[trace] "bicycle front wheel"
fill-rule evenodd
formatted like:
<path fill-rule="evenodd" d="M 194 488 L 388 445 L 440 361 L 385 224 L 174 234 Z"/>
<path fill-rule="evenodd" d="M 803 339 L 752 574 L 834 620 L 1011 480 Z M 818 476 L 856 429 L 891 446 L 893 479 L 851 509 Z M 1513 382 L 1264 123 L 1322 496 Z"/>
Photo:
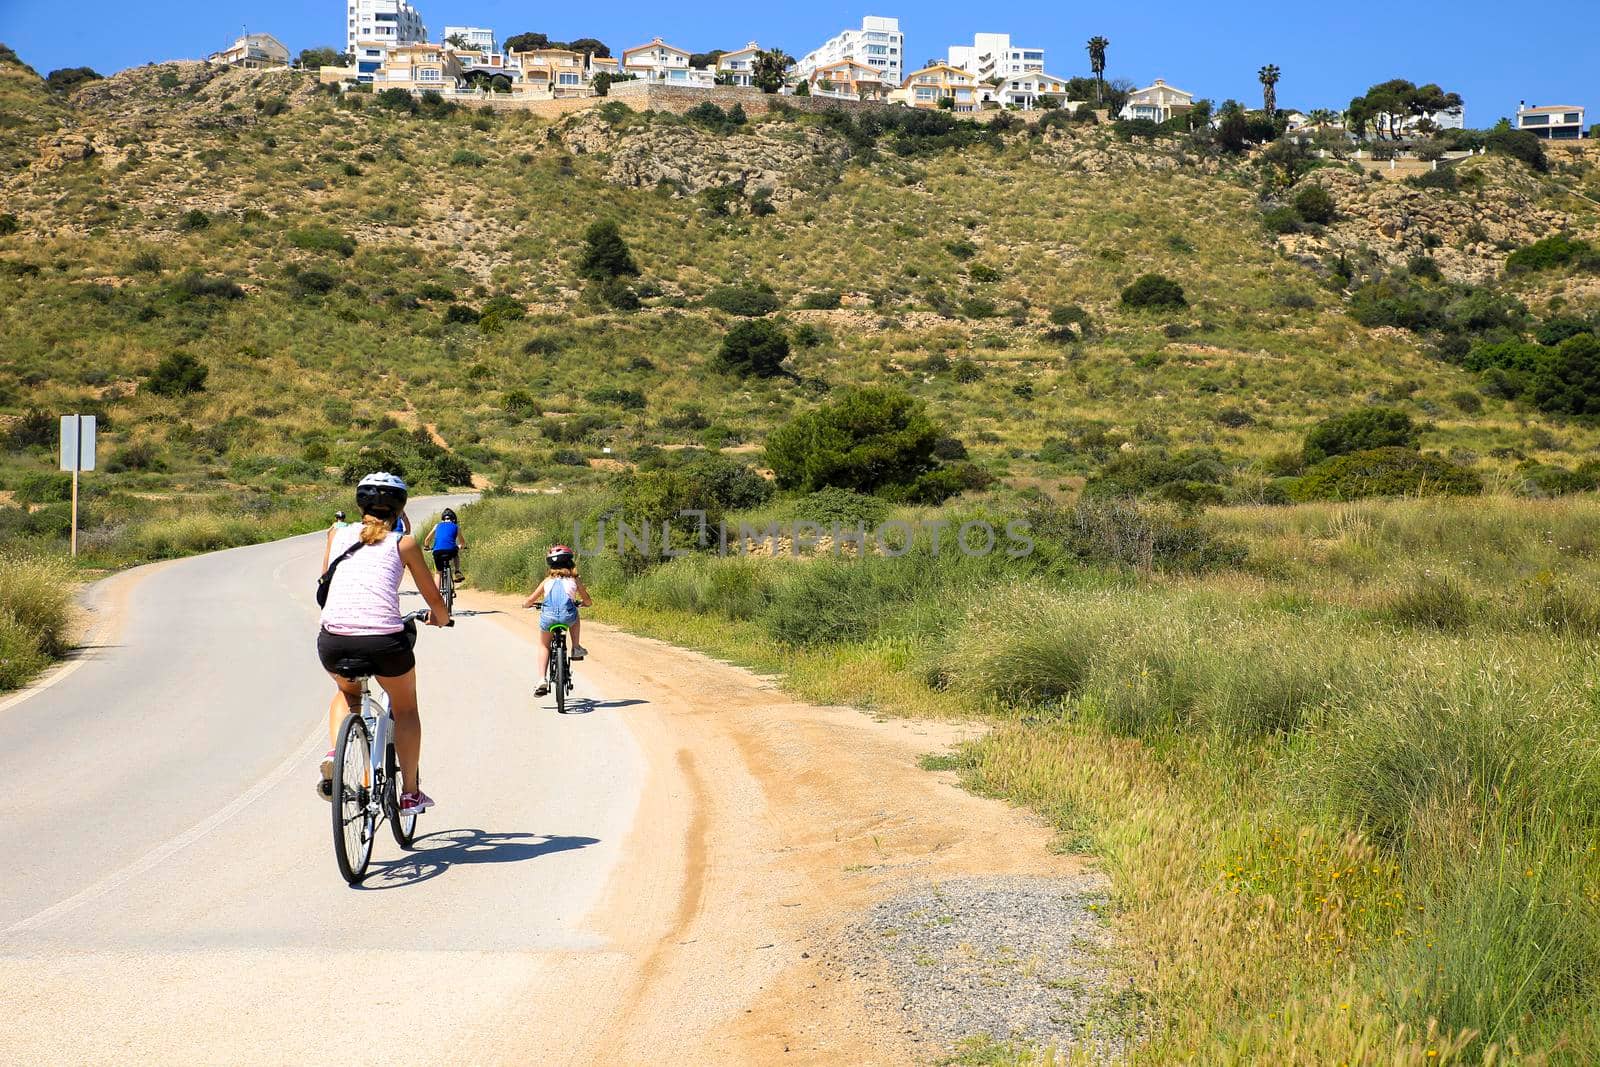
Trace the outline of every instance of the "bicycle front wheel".
<path fill-rule="evenodd" d="M 365 723 L 359 714 L 351 713 L 341 726 L 335 752 L 332 805 L 332 819 L 335 857 L 341 874 L 349 884 L 355 884 L 363 878 L 370 860 L 376 824 L 369 803 L 371 792 L 370 738 Z"/>
<path fill-rule="evenodd" d="M 418 816 L 414 814 L 407 816 L 400 815 L 400 775 L 393 745 L 387 747 L 385 763 L 386 767 L 386 804 L 393 836 L 400 847 L 407 850 L 412 849 Z"/>

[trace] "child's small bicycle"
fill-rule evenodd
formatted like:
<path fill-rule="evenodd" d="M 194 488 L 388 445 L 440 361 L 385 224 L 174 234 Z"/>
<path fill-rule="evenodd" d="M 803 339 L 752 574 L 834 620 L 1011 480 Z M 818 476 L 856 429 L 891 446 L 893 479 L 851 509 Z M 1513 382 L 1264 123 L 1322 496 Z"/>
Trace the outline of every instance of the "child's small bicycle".
<path fill-rule="evenodd" d="M 567 714 L 567 698 L 573 687 L 573 682 L 567 643 L 568 625 L 560 622 L 550 624 L 549 629 L 551 639 L 546 680 L 554 693 L 559 714 Z"/>

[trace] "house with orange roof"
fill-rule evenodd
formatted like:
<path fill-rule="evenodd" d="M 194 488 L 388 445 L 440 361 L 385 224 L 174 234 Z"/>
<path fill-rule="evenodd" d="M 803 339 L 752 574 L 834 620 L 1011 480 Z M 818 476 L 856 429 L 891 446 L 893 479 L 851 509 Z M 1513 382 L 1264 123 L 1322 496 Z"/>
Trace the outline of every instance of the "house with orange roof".
<path fill-rule="evenodd" d="M 893 87 L 887 83 L 878 69 L 856 61 L 846 59 L 816 67 L 804 79 L 812 95 L 842 99 L 869 101 L 884 101 Z"/>
<path fill-rule="evenodd" d="M 936 63 L 913 72 L 906 77 L 901 86 L 903 100 L 913 107 L 932 109 L 946 107 L 956 112 L 973 112 L 979 109 L 978 84 L 977 77 L 965 69 L 945 63 Z M 948 105 L 941 104 L 945 100 L 951 101 Z"/>
<path fill-rule="evenodd" d="M 691 53 L 666 43 L 661 37 L 655 37 L 651 42 L 625 50 L 621 57 L 621 66 L 624 73 L 632 74 L 643 80 L 671 85 L 709 88 L 715 85 L 715 74 L 711 71 L 693 68 L 690 63 Z"/>

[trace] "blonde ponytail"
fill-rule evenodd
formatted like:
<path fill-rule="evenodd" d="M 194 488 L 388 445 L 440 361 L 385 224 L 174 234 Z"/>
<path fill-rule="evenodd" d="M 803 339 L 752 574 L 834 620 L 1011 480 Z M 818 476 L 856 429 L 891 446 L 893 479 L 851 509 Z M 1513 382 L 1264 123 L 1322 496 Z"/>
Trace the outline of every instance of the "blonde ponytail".
<path fill-rule="evenodd" d="M 365 545 L 370 546 L 383 542 L 393 529 L 393 520 L 385 520 L 370 514 L 365 514 L 362 518 L 362 525 L 358 540 Z"/>

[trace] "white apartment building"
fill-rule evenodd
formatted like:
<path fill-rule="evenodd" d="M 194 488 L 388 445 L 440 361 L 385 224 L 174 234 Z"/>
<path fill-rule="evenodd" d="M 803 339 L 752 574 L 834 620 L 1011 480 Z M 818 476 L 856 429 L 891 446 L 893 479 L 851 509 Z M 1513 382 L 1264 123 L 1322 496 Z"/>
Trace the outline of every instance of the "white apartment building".
<path fill-rule="evenodd" d="M 357 42 L 377 42 L 390 46 L 427 42 L 427 32 L 419 11 L 406 0 L 346 0 L 347 14 L 346 52 L 357 53 Z"/>
<path fill-rule="evenodd" d="M 895 17 L 865 16 L 860 29 L 846 29 L 797 61 L 792 73 L 798 78 L 806 79 L 818 68 L 848 60 L 871 67 L 880 72 L 884 81 L 891 85 L 898 85 L 903 80 L 904 60 L 904 36 Z"/>
<path fill-rule="evenodd" d="M 462 26 L 445 26 L 441 41 L 447 44 L 451 43 L 452 39 L 458 37 L 463 41 L 462 49 L 493 53 L 498 51 L 494 31 L 489 28 Z"/>
<path fill-rule="evenodd" d="M 948 51 L 948 64 L 964 69 L 975 75 L 981 82 L 993 78 L 1007 78 L 1044 71 L 1044 53 L 1042 49 L 1013 47 L 1009 34 L 993 33 L 976 33 L 973 46 L 951 46 Z"/>

